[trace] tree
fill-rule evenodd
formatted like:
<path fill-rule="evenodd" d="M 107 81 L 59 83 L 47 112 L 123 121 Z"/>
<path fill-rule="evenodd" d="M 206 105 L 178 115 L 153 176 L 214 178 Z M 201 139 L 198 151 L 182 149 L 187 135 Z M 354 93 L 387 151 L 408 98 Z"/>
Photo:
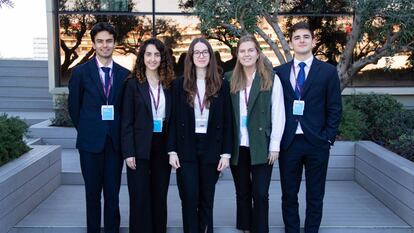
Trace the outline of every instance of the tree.
<path fill-rule="evenodd" d="M 0 8 L 2 8 L 4 6 L 10 7 L 14 7 L 14 3 L 10 0 L 0 0 Z"/>
<path fill-rule="evenodd" d="M 119 15 L 100 14 L 96 15 L 88 14 L 62 14 L 60 17 L 60 24 L 61 32 L 60 46 L 63 52 L 63 61 L 61 65 L 61 72 L 62 80 L 68 80 L 71 69 L 75 61 L 79 59 L 78 49 L 82 45 L 82 41 L 86 35 L 87 31 L 91 29 L 96 22 L 109 22 L 114 26 L 118 33 L 116 51 L 126 55 L 131 53 L 136 55 L 140 46 L 144 39 L 151 37 L 152 25 L 151 21 L 147 17 L 121 14 Z M 181 35 L 175 22 L 161 18 L 156 20 L 156 35 L 162 35 L 165 42 L 170 46 L 175 46 L 177 41 L 181 39 Z M 102 9 L 103 5 L 101 0 L 83 1 L 85 0 L 75 0 L 68 9 L 67 0 L 59 0 L 59 7 L 60 11 L 74 11 L 93 12 Z M 76 65 L 84 63 L 92 57 L 96 51 L 91 47 L 83 56 Z M 131 13 L 135 6 L 134 2 L 130 0 L 125 6 L 111 6 L 120 8 Z M 73 40 L 66 40 L 62 38 L 64 36 L 75 39 Z"/>
<path fill-rule="evenodd" d="M 406 52 L 412 53 L 414 49 L 414 2 L 410 0 L 347 0 L 341 2 L 353 12 L 352 29 L 346 37 L 345 47 L 335 44 L 330 46 L 337 48 L 340 55 L 327 55 L 328 59 L 337 59 L 337 68 L 341 83 L 341 89 L 345 88 L 356 74 L 367 65 L 376 63 L 380 58 Z M 327 8 L 334 1 L 320 0 L 300 0 L 284 1 L 280 4 L 280 0 L 199 0 L 193 2 L 193 11 L 200 19 L 202 29 L 223 27 L 233 35 L 238 36 L 244 33 L 254 33 L 263 38 L 274 52 L 281 64 L 293 59 L 284 33 L 281 29 L 278 14 L 283 9 L 292 9 L 292 5 L 305 4 L 313 4 L 319 12 L 329 12 L 329 9 L 320 9 L 320 5 L 324 3 Z M 277 36 L 277 41 L 272 40 L 260 27 L 264 22 L 268 23 Z M 338 31 L 338 28 L 331 24 L 323 25 L 323 28 L 329 27 Z"/>

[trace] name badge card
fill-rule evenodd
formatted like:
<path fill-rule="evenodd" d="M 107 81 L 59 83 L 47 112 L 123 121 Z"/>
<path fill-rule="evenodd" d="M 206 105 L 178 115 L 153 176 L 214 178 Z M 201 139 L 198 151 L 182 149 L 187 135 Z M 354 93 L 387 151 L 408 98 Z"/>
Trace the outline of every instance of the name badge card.
<path fill-rule="evenodd" d="M 248 115 L 247 117 L 247 115 L 243 115 L 241 119 L 241 127 L 243 128 L 247 128 Z"/>
<path fill-rule="evenodd" d="M 112 105 L 103 105 L 102 104 L 101 109 L 102 120 L 106 121 L 110 120 L 114 120 L 114 106 Z"/>
<path fill-rule="evenodd" d="M 196 127 L 195 132 L 197 133 L 201 133 L 205 134 L 207 131 L 207 126 L 208 122 L 207 119 L 197 118 L 196 119 Z"/>
<path fill-rule="evenodd" d="M 302 100 L 294 100 L 293 107 L 293 115 L 298 115 L 303 116 L 305 106 L 305 102 Z"/>
<path fill-rule="evenodd" d="M 162 118 L 154 118 L 153 121 L 153 132 L 160 133 L 162 132 L 163 124 Z"/>

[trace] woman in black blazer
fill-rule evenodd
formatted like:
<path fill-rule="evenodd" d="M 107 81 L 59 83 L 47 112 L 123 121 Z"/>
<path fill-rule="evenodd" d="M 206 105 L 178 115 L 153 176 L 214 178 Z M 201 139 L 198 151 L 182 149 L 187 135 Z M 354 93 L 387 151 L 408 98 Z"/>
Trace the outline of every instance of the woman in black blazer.
<path fill-rule="evenodd" d="M 168 141 L 169 161 L 172 167 L 177 169 L 177 183 L 182 204 L 184 233 L 213 233 L 213 208 L 215 187 L 220 171 L 224 170 L 229 164 L 230 153 L 232 149 L 232 132 L 231 103 L 228 82 L 221 78 L 212 48 L 208 41 L 202 37 L 192 40 L 185 62 L 184 77 L 173 81 L 173 109 L 169 128 Z"/>
<path fill-rule="evenodd" d="M 166 144 L 168 126 L 171 110 L 171 101 L 170 84 L 174 77 L 172 62 L 163 43 L 157 39 L 152 38 L 144 42 L 140 48 L 132 75 L 126 82 L 121 119 L 122 152 L 127 165 L 127 174 L 130 203 L 130 212 L 129 229 L 131 233 L 165 233 L 167 221 L 167 195 L 171 170 L 168 159 Z"/>

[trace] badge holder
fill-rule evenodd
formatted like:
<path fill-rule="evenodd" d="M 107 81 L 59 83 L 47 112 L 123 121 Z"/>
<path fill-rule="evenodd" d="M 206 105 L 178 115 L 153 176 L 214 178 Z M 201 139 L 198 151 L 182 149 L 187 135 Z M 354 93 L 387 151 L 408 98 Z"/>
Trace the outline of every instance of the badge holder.
<path fill-rule="evenodd" d="M 294 100 L 293 105 L 293 115 L 303 116 L 305 106 L 305 102 L 302 100 Z"/>
<path fill-rule="evenodd" d="M 103 105 L 102 104 L 101 109 L 102 120 L 107 121 L 114 120 L 114 106 L 112 105 Z"/>
<path fill-rule="evenodd" d="M 163 122 L 162 118 L 154 118 L 153 121 L 153 132 L 160 133 L 162 132 L 163 126 Z"/>
<path fill-rule="evenodd" d="M 207 124 L 208 124 L 207 120 L 199 118 L 196 118 L 196 128 L 195 132 L 198 133 L 200 133 L 205 134 L 207 131 Z"/>

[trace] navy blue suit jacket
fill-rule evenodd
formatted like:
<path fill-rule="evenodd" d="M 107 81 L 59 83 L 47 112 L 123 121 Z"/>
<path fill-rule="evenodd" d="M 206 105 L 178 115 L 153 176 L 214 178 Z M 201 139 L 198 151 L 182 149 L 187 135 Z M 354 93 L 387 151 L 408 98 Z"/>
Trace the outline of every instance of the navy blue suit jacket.
<path fill-rule="evenodd" d="M 123 101 L 121 129 L 121 137 L 122 141 L 121 144 L 123 156 L 125 158 L 133 156 L 136 158 L 150 160 L 150 155 L 152 142 L 153 128 L 153 117 L 151 99 L 149 91 L 149 82 L 140 83 L 136 78 L 131 78 L 126 81 L 124 96 Z M 168 133 L 168 123 L 170 118 L 171 106 L 171 93 L 170 89 L 164 89 L 165 103 L 165 115 L 163 132 Z"/>
<path fill-rule="evenodd" d="M 125 77 L 126 78 L 130 72 L 128 70 L 114 62 L 113 65 L 113 82 L 110 93 L 108 104 L 114 105 L 114 121 L 103 121 L 101 115 L 101 106 L 107 103 L 106 97 L 104 93 L 102 84 L 95 58 L 94 58 L 78 66 L 73 69 L 69 83 L 69 95 L 68 99 L 69 113 L 74 125 L 77 130 L 77 136 L 76 147 L 77 149 L 93 153 L 98 153 L 103 151 L 105 145 L 106 137 L 111 136 L 115 151 L 120 152 L 120 106 L 122 99 L 122 95 Z"/>
<path fill-rule="evenodd" d="M 303 116 L 293 115 L 293 101 L 297 99 L 296 95 L 290 81 L 290 75 L 293 60 L 274 69 L 281 81 L 284 91 L 284 95 L 286 118 L 285 128 L 281 143 L 281 149 L 286 150 L 293 141 L 298 124 L 300 122 L 305 138 L 314 145 L 327 148 L 334 143 L 341 118 L 342 107 L 341 100 L 340 81 L 335 67 L 327 63 L 321 61 L 314 58 L 304 85 L 301 99 L 305 101 L 305 107 Z"/>

